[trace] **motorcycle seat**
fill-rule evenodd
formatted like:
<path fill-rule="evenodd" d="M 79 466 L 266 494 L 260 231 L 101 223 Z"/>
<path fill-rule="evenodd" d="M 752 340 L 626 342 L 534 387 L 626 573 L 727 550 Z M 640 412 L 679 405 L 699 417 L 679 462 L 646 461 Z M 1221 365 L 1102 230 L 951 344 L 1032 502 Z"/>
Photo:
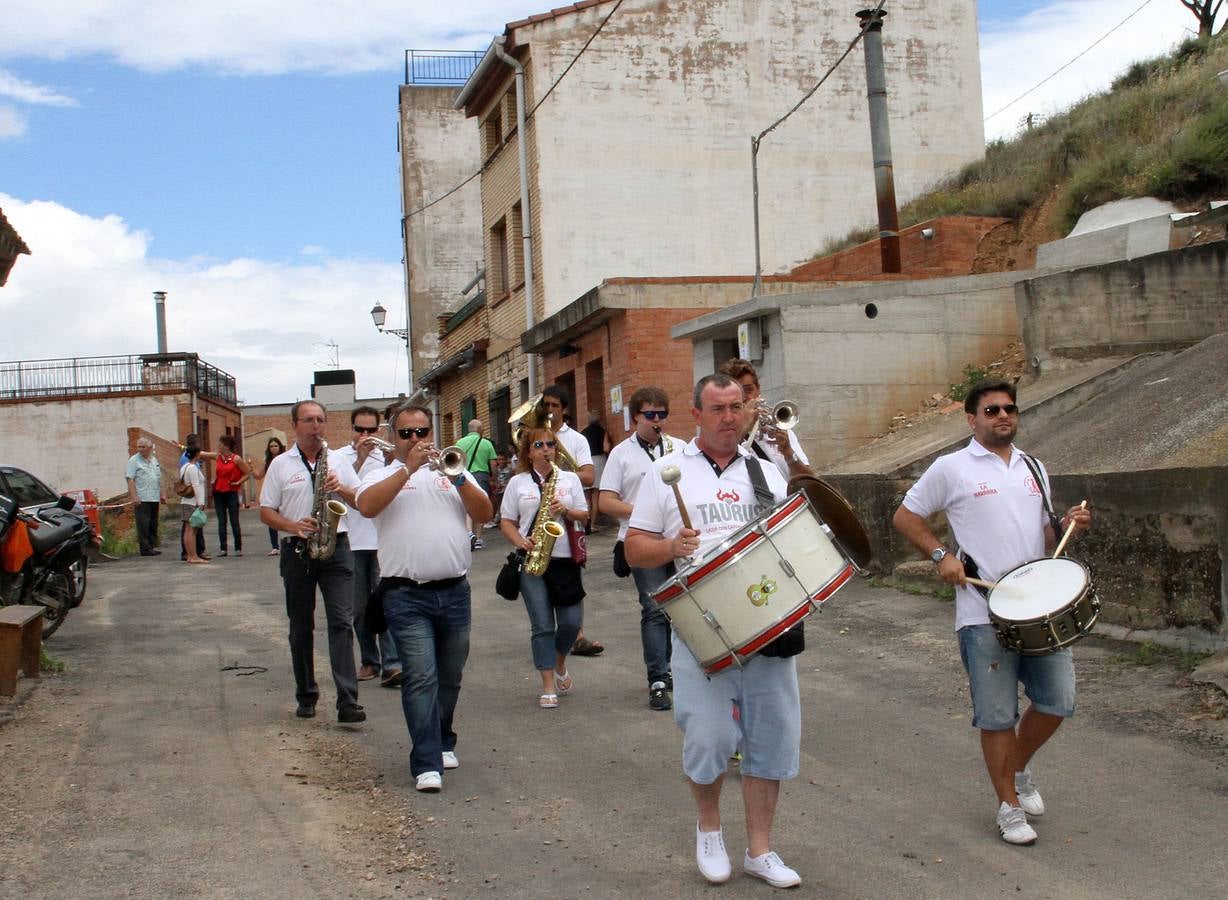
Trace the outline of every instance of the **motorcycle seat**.
<path fill-rule="evenodd" d="M 30 528 L 28 533 L 31 545 L 36 554 L 42 555 L 69 539 L 76 529 L 77 523 L 72 520 L 77 517 L 61 516 L 48 516 L 49 523 L 45 518 L 37 529 Z"/>

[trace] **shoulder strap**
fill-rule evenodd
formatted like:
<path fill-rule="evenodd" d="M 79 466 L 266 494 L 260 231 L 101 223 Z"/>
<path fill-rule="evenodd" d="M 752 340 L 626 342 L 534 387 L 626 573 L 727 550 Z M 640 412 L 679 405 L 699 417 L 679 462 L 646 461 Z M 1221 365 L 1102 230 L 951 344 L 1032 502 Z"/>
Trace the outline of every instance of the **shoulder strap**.
<path fill-rule="evenodd" d="M 1021 456 L 1036 482 L 1041 495 L 1044 508 L 1055 533 L 1060 531 L 1058 518 L 1055 514 L 1049 495 L 1046 489 L 1038 461 L 1021 451 Z"/>
<path fill-rule="evenodd" d="M 756 456 L 744 456 L 756 498 L 764 510 L 770 509 L 775 505 L 776 501 L 774 496 L 768 487 L 762 469 L 760 461 Z"/>

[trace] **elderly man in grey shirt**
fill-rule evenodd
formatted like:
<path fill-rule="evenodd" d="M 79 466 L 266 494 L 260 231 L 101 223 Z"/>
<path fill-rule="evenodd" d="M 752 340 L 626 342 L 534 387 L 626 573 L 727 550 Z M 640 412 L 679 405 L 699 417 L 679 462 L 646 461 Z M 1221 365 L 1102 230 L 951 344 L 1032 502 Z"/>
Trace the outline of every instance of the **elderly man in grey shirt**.
<path fill-rule="evenodd" d="M 154 452 L 154 445 L 152 439 L 142 436 L 137 443 L 137 452 L 128 460 L 126 475 L 130 503 L 134 506 L 137 536 L 142 556 L 159 555 L 158 523 L 160 504 L 165 502 L 162 486 L 161 468 Z"/>

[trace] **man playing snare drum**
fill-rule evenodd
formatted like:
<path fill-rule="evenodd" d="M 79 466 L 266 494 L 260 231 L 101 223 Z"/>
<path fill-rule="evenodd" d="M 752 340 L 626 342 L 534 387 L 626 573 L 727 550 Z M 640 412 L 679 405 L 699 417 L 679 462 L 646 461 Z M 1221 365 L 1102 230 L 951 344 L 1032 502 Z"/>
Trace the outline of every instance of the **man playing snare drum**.
<path fill-rule="evenodd" d="M 795 659 L 761 653 L 745 663 L 708 677 L 675 632 L 672 652 L 675 718 L 683 733 L 683 767 L 697 807 L 696 852 L 699 871 L 711 883 L 728 881 L 732 868 L 724 845 L 719 803 L 722 784 L 731 754 L 742 747 L 741 779 L 749 844 L 743 862 L 744 872 L 780 888 L 798 885 L 801 877 L 770 850 L 771 829 L 781 781 L 798 775 L 800 751 L 800 706 Z M 633 567 L 654 568 L 688 557 L 698 557 L 757 518 L 765 507 L 757 498 L 750 465 L 763 471 L 762 488 L 775 502 L 785 498 L 786 482 L 774 465 L 760 463 L 752 453 L 740 445 L 744 420 L 742 387 L 729 376 L 708 375 L 696 385 L 692 411 L 700 435 L 675 453 L 653 463 L 638 490 L 625 541 L 626 561 Z M 662 482 L 661 469 L 674 464 L 682 471 L 678 485 L 693 528 L 685 528 L 672 489 Z"/>
<path fill-rule="evenodd" d="M 1024 656 L 999 644 L 985 595 L 967 581 L 975 567 L 980 579 L 994 581 L 1020 565 L 1052 553 L 1058 539 L 1044 503 L 1049 491 L 1047 472 L 1012 444 L 1019 425 L 1015 387 L 1007 382 L 981 382 L 966 397 L 965 409 L 973 437 L 965 448 L 937 459 L 906 495 L 892 522 L 901 534 L 936 563 L 941 579 L 956 586 L 956 625 L 962 661 L 969 676 L 975 727 L 980 728 L 983 756 L 999 802 L 996 821 L 1003 839 L 1011 844 L 1031 844 L 1038 838 L 1027 817 L 1040 817 L 1046 810 L 1028 765 L 1031 758 L 1075 709 L 1075 674 L 1069 648 L 1039 656 Z M 927 526 L 926 519 L 940 511 L 945 511 L 959 550 L 950 553 Z M 1090 528 L 1091 514 L 1086 508 L 1072 507 L 1057 527 L 1063 530 L 1072 522 L 1078 532 Z M 1017 683 L 1022 682 L 1031 705 L 1020 719 Z"/>

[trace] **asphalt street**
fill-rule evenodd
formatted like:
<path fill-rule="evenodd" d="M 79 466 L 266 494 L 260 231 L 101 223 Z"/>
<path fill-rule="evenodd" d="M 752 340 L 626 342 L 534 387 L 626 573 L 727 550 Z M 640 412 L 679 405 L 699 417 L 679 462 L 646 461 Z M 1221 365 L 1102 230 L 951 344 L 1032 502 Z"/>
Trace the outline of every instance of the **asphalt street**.
<path fill-rule="evenodd" d="M 460 768 L 447 773 L 442 794 L 414 792 L 398 692 L 362 683 L 368 722 L 353 729 L 336 724 L 325 642 L 317 625 L 317 675 L 323 692 L 316 720 L 296 720 L 280 579 L 254 512 L 243 513 L 248 555 L 183 566 L 170 546 L 160 558 L 129 558 L 92 568 L 87 600 L 47 645 L 66 672 L 22 681 L 17 699 L 0 707 L 0 897 L 383 897 L 768 896 L 774 889 L 736 873 L 745 838 L 736 773 L 725 790 L 726 841 L 735 859 L 735 878 L 725 886 L 706 886 L 694 866 L 694 809 L 680 770 L 680 735 L 670 714 L 647 709 L 634 586 L 608 571 L 612 532 L 593 536 L 587 581 L 586 631 L 609 648 L 601 657 L 572 661 L 576 689 L 553 711 L 539 709 L 524 606 L 497 598 L 492 583 L 507 550 L 496 531 L 473 563 L 473 646 L 458 710 Z M 807 626 L 807 651 L 799 657 L 804 715 L 801 777 L 783 786 L 774 847 L 804 878 L 794 896 L 850 898 L 1048 897 L 1059 898 L 1183 898 L 1222 895 L 1228 876 L 1223 843 L 1228 814 L 1228 725 L 1216 700 L 1194 689 L 1169 665 L 1140 666 L 1127 661 L 1131 647 L 1094 636 L 1076 646 L 1080 711 L 1039 756 L 1034 767 L 1048 807 L 1034 847 L 1009 847 L 999 839 L 954 638 L 951 604 L 858 581 L 841 591 Z"/>

